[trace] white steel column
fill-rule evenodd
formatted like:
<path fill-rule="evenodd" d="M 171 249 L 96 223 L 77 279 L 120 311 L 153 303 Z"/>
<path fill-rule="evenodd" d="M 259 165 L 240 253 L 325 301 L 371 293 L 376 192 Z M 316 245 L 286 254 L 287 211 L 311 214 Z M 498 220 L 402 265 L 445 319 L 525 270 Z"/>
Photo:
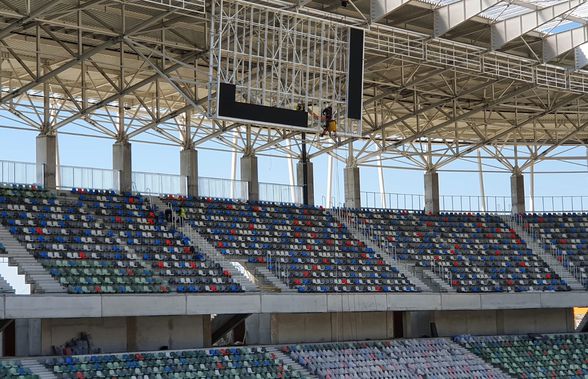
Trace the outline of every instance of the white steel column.
<path fill-rule="evenodd" d="M 481 153 L 479 149 L 477 153 L 478 157 L 478 161 L 479 179 L 480 191 L 482 203 L 482 211 L 485 212 L 487 211 L 486 202 L 485 190 L 484 181 L 483 166 L 482 164 Z"/>
<path fill-rule="evenodd" d="M 328 208 L 332 206 L 332 192 L 333 188 L 332 187 L 333 180 L 333 157 L 332 155 L 328 155 L 327 172 L 327 185 L 326 202 L 325 207 Z"/>
<path fill-rule="evenodd" d="M 379 187 L 381 195 L 381 198 L 382 208 L 387 208 L 385 185 L 383 169 L 382 155 L 380 155 L 378 162 L 378 169 Z"/>

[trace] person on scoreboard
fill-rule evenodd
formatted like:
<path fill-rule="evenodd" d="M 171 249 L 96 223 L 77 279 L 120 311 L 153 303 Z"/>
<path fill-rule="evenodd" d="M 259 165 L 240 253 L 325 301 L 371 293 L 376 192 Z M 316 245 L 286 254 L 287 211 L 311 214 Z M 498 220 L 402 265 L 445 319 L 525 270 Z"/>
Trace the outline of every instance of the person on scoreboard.
<path fill-rule="evenodd" d="M 319 137 L 325 136 L 328 133 L 331 138 L 337 138 L 337 122 L 333 118 L 333 112 L 332 107 L 329 105 L 323 109 L 320 116 L 316 115 L 311 111 L 311 115 L 316 119 L 320 119 L 323 123 L 323 130 Z"/>

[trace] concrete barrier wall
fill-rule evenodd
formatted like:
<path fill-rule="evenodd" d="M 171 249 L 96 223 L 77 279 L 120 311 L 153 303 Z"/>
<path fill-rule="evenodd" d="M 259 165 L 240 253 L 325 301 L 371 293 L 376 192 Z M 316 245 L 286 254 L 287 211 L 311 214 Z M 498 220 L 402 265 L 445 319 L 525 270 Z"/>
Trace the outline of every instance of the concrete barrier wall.
<path fill-rule="evenodd" d="M 438 311 L 434 312 L 432 321 L 435 322 L 439 336 L 453 336 L 462 334 L 483 335 L 519 334 L 536 333 L 551 333 L 574 332 L 573 313 L 572 308 L 561 308 L 559 309 L 538 309 L 471 311 Z"/>
<path fill-rule="evenodd" d="M 271 319 L 271 343 L 275 344 L 307 342 L 321 342 L 355 340 L 364 340 L 393 338 L 393 312 L 369 312 L 335 313 L 324 313 L 282 314 L 272 314 Z"/>
<path fill-rule="evenodd" d="M 40 338 L 40 355 L 53 355 L 53 346 L 59 346 L 74 338 L 78 337 L 82 332 L 90 335 L 94 348 L 99 348 L 105 353 L 132 351 L 158 350 L 163 346 L 173 349 L 198 348 L 210 346 L 210 316 L 158 316 L 156 317 L 120 317 L 98 318 L 68 319 L 46 319 L 41 321 Z M 36 340 L 34 335 L 17 334 L 17 341 L 24 346 L 29 345 Z"/>

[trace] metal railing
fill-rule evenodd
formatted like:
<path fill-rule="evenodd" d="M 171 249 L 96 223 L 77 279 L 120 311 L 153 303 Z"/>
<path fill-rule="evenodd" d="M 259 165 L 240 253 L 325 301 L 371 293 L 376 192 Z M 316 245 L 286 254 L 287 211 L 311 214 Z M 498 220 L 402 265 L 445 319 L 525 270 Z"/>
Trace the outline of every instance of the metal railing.
<path fill-rule="evenodd" d="M 503 221 L 510 225 L 513 225 L 518 233 L 522 234 L 521 237 L 525 237 L 526 242 L 539 257 L 544 261 L 548 260 L 552 258 L 558 261 L 564 269 L 578 281 L 581 285 L 586 286 L 588 279 L 581 267 L 575 265 L 568 255 L 556 246 L 552 244 L 551 240 L 546 238 L 537 225 L 529 225 L 522 214 L 516 214 L 512 215 L 502 215 Z M 564 277 L 565 273 L 560 266 L 552 267 L 558 276 Z"/>
<path fill-rule="evenodd" d="M 512 198 L 508 196 L 489 196 L 451 195 L 441 195 L 439 199 L 441 212 L 450 212 L 500 213 L 510 213 L 512 209 Z M 362 208 L 388 209 L 396 209 L 422 211 L 425 205 L 424 195 L 415 194 L 385 193 L 361 191 L 361 202 Z M 525 197 L 526 212 L 583 212 L 588 211 L 588 196 L 529 196 Z"/>
<path fill-rule="evenodd" d="M 132 172 L 133 191 L 146 194 L 162 194 L 185 195 L 187 194 L 187 177 L 179 175 L 157 173 L 137 172 Z"/>
<path fill-rule="evenodd" d="M 301 204 L 303 201 L 303 189 L 301 186 L 293 185 L 270 183 L 259 182 L 259 200 L 264 201 Z"/>
<path fill-rule="evenodd" d="M 205 197 L 223 198 L 241 200 L 248 200 L 248 182 L 239 180 L 235 180 L 219 178 L 199 177 L 198 184 L 198 191 L 200 196 Z"/>
<path fill-rule="evenodd" d="M 397 247 L 394 242 L 390 241 L 383 235 L 382 231 L 376 229 L 362 221 L 360 217 L 351 210 L 344 208 L 336 208 L 330 211 L 335 213 L 336 218 L 344 222 L 348 229 L 357 234 L 361 235 L 362 239 L 367 242 L 376 246 L 378 250 L 385 254 L 384 259 L 390 259 L 389 264 L 410 273 L 414 276 L 418 276 L 415 266 L 412 266 L 398 258 Z M 453 286 L 452 279 L 452 274 L 451 270 L 441 264 L 435 265 L 434 261 L 430 267 L 422 267 L 430 270 L 449 285 L 451 287 Z"/>
<path fill-rule="evenodd" d="M 37 180 L 43 178 L 43 165 L 38 166 L 34 163 L 2 160 L 0 163 L 0 183 L 21 184 L 32 184 L 43 185 L 42 180 Z"/>
<path fill-rule="evenodd" d="M 59 168 L 60 175 L 58 179 L 58 187 L 63 189 L 74 188 L 86 188 L 118 191 L 119 187 L 118 186 L 120 176 L 120 172 L 116 170 L 72 166 L 60 165 Z"/>

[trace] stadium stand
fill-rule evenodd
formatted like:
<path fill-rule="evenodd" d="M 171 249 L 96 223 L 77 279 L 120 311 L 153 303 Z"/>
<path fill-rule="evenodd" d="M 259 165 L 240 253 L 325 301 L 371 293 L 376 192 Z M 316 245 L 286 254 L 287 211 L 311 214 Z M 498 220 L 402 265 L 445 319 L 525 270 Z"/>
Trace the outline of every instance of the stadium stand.
<path fill-rule="evenodd" d="M 522 214 L 525 230 L 532 233 L 539 239 L 544 241 L 544 248 L 549 251 L 553 247 L 557 252 L 558 256 L 557 258 L 567 269 L 572 270 L 576 269 L 578 274 L 577 278 L 588 290 L 588 232 L 586 231 L 588 224 L 588 215 L 570 213 L 562 214 L 547 213 L 543 214 Z"/>
<path fill-rule="evenodd" d="M 525 245 L 524 241 L 500 219 L 492 215 L 447 213 L 443 214 L 426 214 L 422 212 L 397 211 L 393 210 L 369 210 L 364 209 L 351 211 L 357 218 L 357 222 L 364 224 L 371 228 L 376 239 L 395 246 L 398 259 L 410 262 L 421 267 L 430 268 L 434 265 L 445 267 L 445 277 L 458 292 L 515 292 L 538 291 L 569 291 L 570 287 Z"/>
<path fill-rule="evenodd" d="M 506 376 L 470 353 L 447 340 L 441 339 L 421 339 L 417 340 L 405 340 L 370 342 L 357 342 L 295 345 L 284 347 L 283 351 L 290 354 L 292 358 L 320 378 L 477 378 L 506 378 Z"/>
<path fill-rule="evenodd" d="M 140 196 L 117 196 L 112 193 L 78 190 L 72 191 L 75 196 L 58 198 L 44 189 L 24 188 L 0 188 L 0 208 L 2 222 L 26 249 L 71 293 L 83 294 L 96 293 L 166 293 L 171 291 L 184 292 L 237 292 L 241 290 L 219 266 L 205 259 L 204 255 L 190 248 L 189 240 L 179 233 L 168 231 Z"/>
<path fill-rule="evenodd" d="M 0 362 L 0 377 L 4 379 L 41 379 L 38 375 L 33 374 L 29 368 L 23 366 L 20 361 L 5 360 Z"/>
<path fill-rule="evenodd" d="M 460 336 L 453 338 L 460 344 L 489 363 L 500 368 L 510 375 L 520 378 L 584 378 L 588 376 L 588 334 L 583 334 L 562 335 L 498 336 L 475 337 L 471 336 Z"/>
<path fill-rule="evenodd" d="M 287 365 L 273 352 L 264 347 L 244 347 L 236 348 L 150 352 L 109 355 L 75 356 L 61 357 L 44 360 L 44 364 L 60 379 L 82 379 L 96 377 L 138 378 L 154 378 L 158 379 L 187 378 L 296 378 L 301 377 L 296 369 Z"/>
<path fill-rule="evenodd" d="M 386 264 L 382 258 L 362 242 L 352 238 L 343 224 L 339 223 L 322 208 L 285 204 L 258 202 L 247 202 L 207 198 L 185 198 L 168 197 L 161 199 L 171 204 L 177 210 L 184 207 L 189 222 L 218 249 L 225 255 L 244 259 L 257 264 L 269 263 L 269 267 L 291 287 L 301 292 L 414 292 L 418 289 L 397 269 Z"/>

